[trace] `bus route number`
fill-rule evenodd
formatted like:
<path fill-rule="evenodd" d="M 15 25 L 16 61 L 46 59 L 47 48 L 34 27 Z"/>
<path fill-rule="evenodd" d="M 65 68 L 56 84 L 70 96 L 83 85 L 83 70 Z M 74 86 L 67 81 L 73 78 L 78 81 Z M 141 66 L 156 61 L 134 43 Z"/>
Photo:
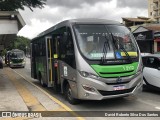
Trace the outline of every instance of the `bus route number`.
<path fill-rule="evenodd" d="M 123 68 L 125 71 L 134 70 L 134 66 L 123 66 Z"/>

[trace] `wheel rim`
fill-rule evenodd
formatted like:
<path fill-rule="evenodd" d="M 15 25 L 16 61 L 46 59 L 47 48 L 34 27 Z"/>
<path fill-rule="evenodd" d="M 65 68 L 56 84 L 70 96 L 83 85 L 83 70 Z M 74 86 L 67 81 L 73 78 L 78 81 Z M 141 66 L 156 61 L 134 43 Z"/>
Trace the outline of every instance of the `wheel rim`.
<path fill-rule="evenodd" d="M 72 98 L 72 92 L 70 87 L 69 86 L 68 84 L 68 90 L 67 95 L 69 100 L 73 99 Z"/>

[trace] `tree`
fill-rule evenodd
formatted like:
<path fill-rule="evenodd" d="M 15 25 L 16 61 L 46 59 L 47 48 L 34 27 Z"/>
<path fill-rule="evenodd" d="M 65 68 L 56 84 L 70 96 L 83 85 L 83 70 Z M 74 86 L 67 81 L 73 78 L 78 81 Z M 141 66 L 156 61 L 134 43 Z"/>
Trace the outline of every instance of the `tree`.
<path fill-rule="evenodd" d="M 43 8 L 45 4 L 46 0 L 0 0 L 0 11 L 14 11 L 20 9 L 24 10 L 24 6 L 28 7 L 32 12 L 34 10 L 31 8 L 37 8 L 35 7 L 42 8 Z"/>
<path fill-rule="evenodd" d="M 9 51 L 13 49 L 18 49 L 22 50 L 26 53 L 29 54 L 30 52 L 30 42 L 31 40 L 25 37 L 21 36 L 17 36 L 15 39 L 10 42 L 9 46 L 2 51 L 0 51 L 0 53 L 3 57 L 7 52 L 8 51 Z"/>
<path fill-rule="evenodd" d="M 26 52 L 26 46 L 29 50 L 30 46 L 30 39 L 27 38 L 22 36 L 17 36 L 17 37 L 14 41 L 14 48 L 12 49 L 18 49 L 22 50 Z"/>
<path fill-rule="evenodd" d="M 7 51 L 10 50 L 14 49 L 18 49 L 22 50 L 26 53 L 27 50 L 29 53 L 30 47 L 30 42 L 31 40 L 25 37 L 21 36 L 17 36 L 16 39 L 12 40 L 12 43 L 11 41 L 9 45 L 6 49 Z"/>

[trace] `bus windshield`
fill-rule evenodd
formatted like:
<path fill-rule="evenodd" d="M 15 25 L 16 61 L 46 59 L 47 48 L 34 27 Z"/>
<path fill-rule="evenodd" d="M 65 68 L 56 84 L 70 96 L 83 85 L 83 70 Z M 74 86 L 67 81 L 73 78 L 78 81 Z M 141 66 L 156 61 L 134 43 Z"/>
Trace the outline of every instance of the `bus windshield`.
<path fill-rule="evenodd" d="M 104 55 L 105 53 L 106 57 L 104 58 L 109 59 L 123 59 L 129 57 L 137 57 L 137 46 L 134 38 L 130 31 L 124 26 L 116 25 L 75 25 L 74 28 L 76 35 L 80 51 L 86 58 L 91 59 L 101 59 Z"/>
<path fill-rule="evenodd" d="M 24 53 L 22 52 L 11 52 L 10 55 L 11 58 L 20 58 L 20 59 L 24 58 Z"/>

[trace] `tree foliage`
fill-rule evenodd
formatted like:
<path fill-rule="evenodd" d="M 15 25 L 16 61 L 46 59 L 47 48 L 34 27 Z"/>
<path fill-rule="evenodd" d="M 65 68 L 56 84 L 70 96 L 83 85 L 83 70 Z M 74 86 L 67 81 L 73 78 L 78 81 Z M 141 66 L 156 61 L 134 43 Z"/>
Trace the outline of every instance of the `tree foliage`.
<path fill-rule="evenodd" d="M 20 9 L 24 10 L 24 6 L 28 7 L 32 12 L 33 10 L 33 8 L 38 8 L 36 7 L 41 8 L 43 8 L 45 4 L 46 0 L 0 0 L 0 11 L 14 11 Z"/>
<path fill-rule="evenodd" d="M 17 36 L 17 38 L 11 41 L 9 46 L 8 47 L 7 49 L 6 47 L 6 51 L 8 51 L 14 49 L 19 49 L 24 51 L 25 53 L 30 51 L 30 42 L 31 40 L 25 37 L 21 36 Z"/>

